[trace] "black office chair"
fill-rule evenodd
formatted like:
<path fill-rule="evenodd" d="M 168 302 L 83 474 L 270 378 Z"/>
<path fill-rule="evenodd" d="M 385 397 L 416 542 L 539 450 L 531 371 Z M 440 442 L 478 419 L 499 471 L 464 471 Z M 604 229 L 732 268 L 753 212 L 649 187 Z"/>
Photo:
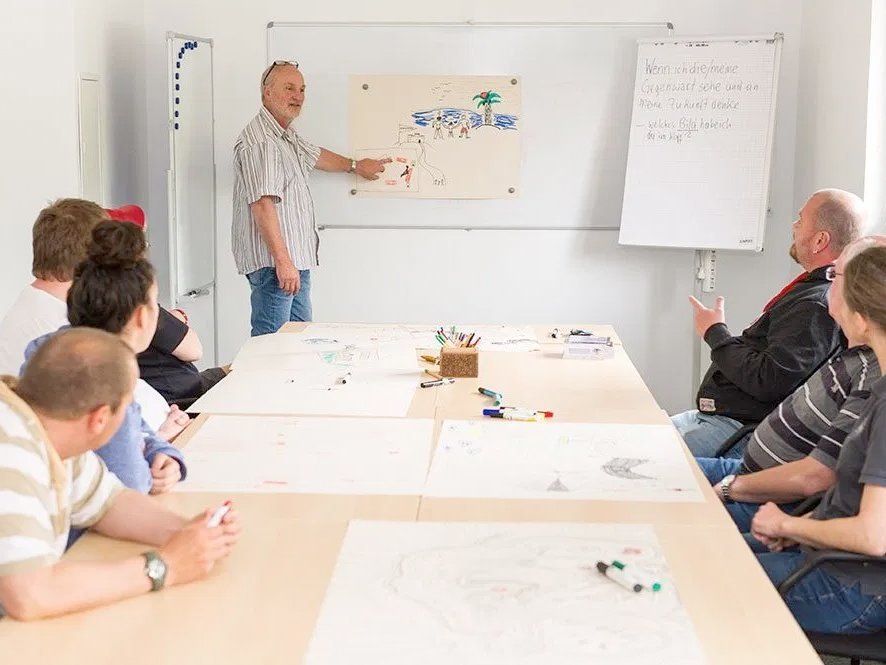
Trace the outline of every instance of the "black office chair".
<path fill-rule="evenodd" d="M 715 457 L 725 457 L 727 452 L 740 442 L 756 428 L 756 424 L 748 424 L 744 425 L 731 435 L 720 447 L 716 452 Z"/>
<path fill-rule="evenodd" d="M 806 631 L 807 636 L 817 653 L 850 659 L 851 665 L 860 665 L 861 660 L 869 660 L 886 663 L 886 630 L 874 633 L 858 635 L 847 635 Z M 821 550 L 813 553 L 807 558 L 806 563 L 795 571 L 777 587 L 782 597 L 807 574 L 822 564 L 836 562 L 859 562 L 866 566 L 878 566 L 886 568 L 886 557 L 870 556 L 834 550 Z"/>

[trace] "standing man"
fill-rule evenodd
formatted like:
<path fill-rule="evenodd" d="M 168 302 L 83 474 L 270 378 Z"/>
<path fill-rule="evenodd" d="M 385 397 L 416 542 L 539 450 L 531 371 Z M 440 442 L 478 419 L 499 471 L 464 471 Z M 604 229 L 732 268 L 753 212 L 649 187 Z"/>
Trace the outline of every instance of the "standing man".
<path fill-rule="evenodd" d="M 260 85 L 262 108 L 241 133 L 234 147 L 234 171 L 232 247 L 238 272 L 247 276 L 251 289 L 251 335 L 255 336 L 275 332 L 288 321 L 311 321 L 310 270 L 318 265 L 319 236 L 317 230 L 313 201 L 308 184 L 308 176 L 314 168 L 329 172 L 356 173 L 365 179 L 376 180 L 390 159 L 364 159 L 357 161 L 311 144 L 289 127 L 301 111 L 305 98 L 305 82 L 296 62 L 274 61 L 263 73 Z"/>
<path fill-rule="evenodd" d="M 697 409 L 674 415 L 671 420 L 695 457 L 715 457 L 718 449 L 730 436 L 744 425 L 758 423 L 835 352 L 840 342 L 838 324 L 829 316 L 827 294 L 830 283 L 826 274 L 846 246 L 860 238 L 866 221 L 865 207 L 860 198 L 846 191 L 825 188 L 813 194 L 801 209 L 792 229 L 793 237 L 789 255 L 805 270 L 764 306 L 762 314 L 740 335 L 733 335 L 726 325 L 723 298 L 719 296 L 712 310 L 690 297 L 694 312 L 694 330 L 711 348 L 711 363 L 697 394 Z M 740 456 L 743 448 L 736 445 L 732 454 Z"/>

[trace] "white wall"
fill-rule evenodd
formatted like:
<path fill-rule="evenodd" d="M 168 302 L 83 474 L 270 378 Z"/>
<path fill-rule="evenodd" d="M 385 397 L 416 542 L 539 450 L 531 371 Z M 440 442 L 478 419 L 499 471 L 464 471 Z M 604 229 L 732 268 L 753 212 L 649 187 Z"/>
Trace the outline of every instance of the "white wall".
<path fill-rule="evenodd" d="M 78 136 L 76 106 L 77 93 L 73 62 L 74 49 L 71 5 L 65 0 L 4 0 L 0 26 L 0 88 L 3 92 L 3 102 L 0 106 L 0 126 L 4 127 L 4 157 L 0 164 L 0 253 L 0 313 L 8 308 L 23 285 L 31 280 L 31 228 L 39 210 L 56 197 L 76 195 L 78 190 Z"/>
<path fill-rule="evenodd" d="M 802 10 L 801 67 L 798 98 L 795 206 L 799 208 L 810 193 L 820 188 L 837 187 L 864 196 L 866 155 L 871 23 L 871 0 L 850 0 L 839 2 L 828 0 L 805 0 Z"/>
<path fill-rule="evenodd" d="M 871 50 L 869 84 L 865 185 L 865 200 L 870 207 L 874 218 L 874 229 L 881 233 L 886 232 L 886 0 L 872 0 L 871 34 Z"/>
<path fill-rule="evenodd" d="M 75 72 L 98 74 L 101 82 L 101 98 L 104 202 L 99 202 L 109 207 L 129 203 L 144 205 L 147 201 L 147 160 L 144 155 L 145 140 L 145 114 L 146 110 L 144 64 L 144 0 L 76 0 L 74 15 Z M 155 220 L 148 218 L 149 225 Z"/>
<path fill-rule="evenodd" d="M 315 318 L 325 320 L 451 320 L 537 322 L 555 321 L 612 322 L 617 326 L 633 359 L 662 406 L 673 411 L 691 405 L 692 327 L 686 295 L 693 291 L 693 252 L 618 247 L 616 232 L 327 231 L 322 234 L 321 267 L 314 275 Z M 553 0 L 542 5 L 526 0 L 421 4 L 402 1 L 368 4 L 350 0 L 329 4 L 257 0 L 220 9 L 209 3 L 158 0 L 146 6 L 147 81 L 150 214 L 165 214 L 165 31 L 172 30 L 215 39 L 216 97 L 216 138 L 218 166 L 220 361 L 229 360 L 248 334 L 248 290 L 244 278 L 236 274 L 230 254 L 231 148 L 237 135 L 258 109 L 257 79 L 265 63 L 265 26 L 269 21 L 418 20 L 673 21 L 679 34 L 785 33 L 773 174 L 772 214 L 763 255 L 723 256 L 719 291 L 727 296 L 730 320 L 737 329 L 751 321 L 769 296 L 780 288 L 790 272 L 786 254 L 793 217 L 793 166 L 801 0 L 775 3 L 759 0 L 746 3 L 637 0 L 610 6 L 566 0 Z M 445 259 L 451 272 L 444 290 L 427 269 Z M 347 152 L 347 136 L 328 148 Z M 320 212 L 320 223 L 333 223 Z"/>

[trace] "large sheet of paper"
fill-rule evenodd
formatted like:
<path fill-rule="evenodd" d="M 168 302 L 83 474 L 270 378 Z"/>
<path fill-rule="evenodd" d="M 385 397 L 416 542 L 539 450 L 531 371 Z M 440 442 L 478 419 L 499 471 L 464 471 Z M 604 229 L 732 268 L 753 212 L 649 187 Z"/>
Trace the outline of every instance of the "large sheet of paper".
<path fill-rule="evenodd" d="M 669 425 L 639 425 L 504 421 L 499 418 L 480 421 L 444 421 L 425 490 L 425 496 L 568 500 L 581 499 L 641 501 L 700 502 L 703 497 L 673 428 Z"/>
<path fill-rule="evenodd" d="M 391 368 L 383 363 L 369 363 L 365 366 L 345 367 L 332 363 L 310 362 L 308 367 L 286 369 L 284 361 L 279 358 L 274 362 L 285 367 L 280 369 L 236 369 L 202 396 L 189 410 L 202 413 L 255 414 L 297 414 L 401 417 L 406 415 L 421 377 L 414 360 L 410 369 Z M 350 371 L 350 376 L 346 385 L 340 382 Z"/>
<path fill-rule="evenodd" d="M 692 665 L 704 662 L 695 632 L 671 581 L 668 566 L 654 532 L 650 525 L 582 524 L 391 522 L 350 522 L 306 657 L 307 665 L 379 664 L 392 665 L 589 665 Z M 633 593 L 597 572 L 596 561 L 611 562 L 614 558 L 641 570 L 663 584 L 661 591 Z"/>
<path fill-rule="evenodd" d="M 418 495 L 422 492 L 428 466 L 434 422 L 430 419 L 340 418 L 305 417 L 301 418 L 214 415 L 207 419 L 187 445 L 188 479 L 176 486 L 179 491 L 208 492 L 268 492 Z"/>
<path fill-rule="evenodd" d="M 304 331 L 296 333 L 278 333 L 253 337 L 247 340 L 240 349 L 231 366 L 235 369 L 263 368 L 268 358 L 294 354 L 325 354 L 322 358 L 328 362 L 346 362 L 356 359 L 368 360 L 373 353 L 376 357 L 388 357 L 398 352 L 401 359 L 410 353 L 409 360 L 414 367 L 416 345 L 411 332 L 403 326 L 383 326 L 352 324 L 309 324 Z"/>
<path fill-rule="evenodd" d="M 519 78 L 500 76 L 424 76 L 358 75 L 350 79 L 350 126 L 355 158 L 387 158 L 391 160 L 377 180 L 356 179 L 357 192 L 365 195 L 425 198 L 512 198 L 518 195 L 521 157 L 520 138 L 522 128 L 521 87 Z"/>

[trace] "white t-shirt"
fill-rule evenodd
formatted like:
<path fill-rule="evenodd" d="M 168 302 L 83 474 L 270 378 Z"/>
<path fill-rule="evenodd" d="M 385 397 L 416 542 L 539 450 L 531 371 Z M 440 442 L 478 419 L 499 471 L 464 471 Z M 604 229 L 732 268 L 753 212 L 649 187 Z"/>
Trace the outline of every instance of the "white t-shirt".
<path fill-rule="evenodd" d="M 134 393 L 134 400 L 140 405 L 143 420 L 156 432 L 168 416 L 170 409 L 169 405 L 165 400 L 155 389 L 142 379 L 138 379 Z"/>
<path fill-rule="evenodd" d="M 56 331 L 61 327 L 68 324 L 66 303 L 52 295 L 29 285 L 23 289 L 14 303 L 0 322 L 0 374 L 9 374 L 17 376 L 24 361 L 24 350 L 31 341 L 45 334 Z"/>

